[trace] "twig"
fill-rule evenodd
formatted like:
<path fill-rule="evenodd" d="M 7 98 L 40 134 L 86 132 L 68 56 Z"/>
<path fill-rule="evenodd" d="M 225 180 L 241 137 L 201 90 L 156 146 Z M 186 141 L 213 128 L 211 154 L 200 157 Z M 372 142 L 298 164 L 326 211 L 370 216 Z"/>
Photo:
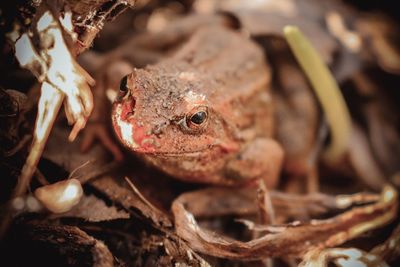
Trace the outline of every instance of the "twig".
<path fill-rule="evenodd" d="M 140 200 L 148 206 L 155 211 L 162 213 L 162 212 L 146 199 L 140 192 L 137 188 L 130 180 L 128 177 L 125 177 L 126 182 L 127 182 L 135 194 L 138 196 Z"/>
<path fill-rule="evenodd" d="M 91 160 L 89 160 L 87 161 L 81 165 L 77 167 L 73 170 L 70 172 L 72 173 L 70 173 L 68 178 L 69 178 L 73 177 L 76 172 L 86 166 L 91 163 Z"/>

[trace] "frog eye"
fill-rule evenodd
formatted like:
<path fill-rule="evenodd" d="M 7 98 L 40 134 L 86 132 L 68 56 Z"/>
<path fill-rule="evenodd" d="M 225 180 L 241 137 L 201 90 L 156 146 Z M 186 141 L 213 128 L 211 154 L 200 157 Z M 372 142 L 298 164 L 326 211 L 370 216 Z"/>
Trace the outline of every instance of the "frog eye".
<path fill-rule="evenodd" d="M 187 126 L 192 129 L 197 129 L 202 126 L 204 126 L 207 120 L 208 116 L 208 111 L 206 107 L 198 107 L 192 111 L 187 117 L 186 122 Z"/>
<path fill-rule="evenodd" d="M 197 112 L 191 116 L 190 121 L 195 124 L 199 125 L 203 123 L 206 119 L 207 117 L 207 113 L 204 111 L 200 111 L 198 112 Z"/>
<path fill-rule="evenodd" d="M 120 86 L 120 93 L 124 95 L 128 92 L 127 81 L 128 80 L 128 76 L 127 75 L 125 76 L 121 79 Z"/>

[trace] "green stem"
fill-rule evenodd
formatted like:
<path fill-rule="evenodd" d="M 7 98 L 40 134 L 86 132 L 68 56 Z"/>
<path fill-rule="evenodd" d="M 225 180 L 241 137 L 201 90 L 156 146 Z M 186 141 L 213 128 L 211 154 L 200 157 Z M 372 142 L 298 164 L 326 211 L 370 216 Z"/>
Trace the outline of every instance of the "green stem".
<path fill-rule="evenodd" d="M 347 150 L 351 132 L 351 118 L 343 96 L 333 76 L 330 71 L 308 39 L 302 33 L 296 26 L 285 26 L 284 31 L 286 39 L 294 55 L 305 73 L 313 88 L 325 114 L 328 123 L 330 127 L 331 135 L 331 142 L 324 154 L 324 158 L 330 162 L 335 162 L 340 159 Z"/>

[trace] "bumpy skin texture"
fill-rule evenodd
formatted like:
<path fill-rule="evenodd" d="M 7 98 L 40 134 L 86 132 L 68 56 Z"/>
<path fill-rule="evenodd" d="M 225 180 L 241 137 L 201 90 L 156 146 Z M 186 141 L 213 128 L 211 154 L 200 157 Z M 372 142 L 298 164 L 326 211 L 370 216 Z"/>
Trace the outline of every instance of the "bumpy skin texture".
<path fill-rule="evenodd" d="M 230 185 L 243 184 L 257 178 L 263 178 L 271 188 L 275 185 L 280 171 L 283 154 L 281 147 L 272 139 L 273 129 L 273 114 L 271 97 L 268 91 L 270 79 L 270 73 L 261 48 L 239 32 L 235 32 L 223 27 L 203 27 L 196 31 L 188 41 L 172 56 L 154 65 L 141 69 L 137 69 L 122 82 L 122 91 L 113 106 L 112 117 L 116 135 L 125 146 L 139 154 L 146 160 L 172 176 L 186 181 Z"/>

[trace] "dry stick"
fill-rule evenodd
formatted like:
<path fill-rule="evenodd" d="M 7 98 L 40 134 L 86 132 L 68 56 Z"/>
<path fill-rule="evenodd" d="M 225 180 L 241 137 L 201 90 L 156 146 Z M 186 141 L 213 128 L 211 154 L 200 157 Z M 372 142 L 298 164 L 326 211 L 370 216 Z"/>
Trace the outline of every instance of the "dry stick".
<path fill-rule="evenodd" d="M 71 178 L 73 178 L 76 172 L 83 168 L 92 162 L 90 161 L 92 160 L 87 160 L 86 162 L 77 167 L 71 171 L 68 177 L 68 179 Z"/>

